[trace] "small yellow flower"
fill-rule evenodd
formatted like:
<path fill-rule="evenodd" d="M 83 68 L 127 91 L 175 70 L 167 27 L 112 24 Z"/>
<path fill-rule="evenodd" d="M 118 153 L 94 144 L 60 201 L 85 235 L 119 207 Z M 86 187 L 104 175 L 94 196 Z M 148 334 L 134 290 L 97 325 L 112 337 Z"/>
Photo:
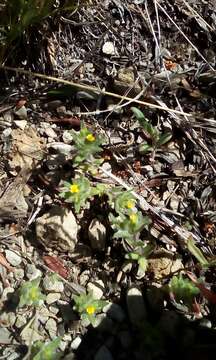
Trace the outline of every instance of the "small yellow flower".
<path fill-rule="evenodd" d="M 130 217 L 129 217 L 132 224 L 136 224 L 138 219 L 137 215 L 135 214 L 131 214 Z"/>
<path fill-rule="evenodd" d="M 130 209 L 134 208 L 135 204 L 136 203 L 132 200 L 128 200 L 126 204 L 126 206 L 129 210 Z"/>
<path fill-rule="evenodd" d="M 86 140 L 90 142 L 94 142 L 95 140 L 95 138 L 93 134 L 89 133 L 86 137 Z"/>
<path fill-rule="evenodd" d="M 72 184 L 70 187 L 70 192 L 73 193 L 78 193 L 79 191 L 79 186 L 76 184 Z"/>
<path fill-rule="evenodd" d="M 95 313 L 96 309 L 94 306 L 90 305 L 86 308 L 86 312 L 90 315 L 93 315 Z"/>

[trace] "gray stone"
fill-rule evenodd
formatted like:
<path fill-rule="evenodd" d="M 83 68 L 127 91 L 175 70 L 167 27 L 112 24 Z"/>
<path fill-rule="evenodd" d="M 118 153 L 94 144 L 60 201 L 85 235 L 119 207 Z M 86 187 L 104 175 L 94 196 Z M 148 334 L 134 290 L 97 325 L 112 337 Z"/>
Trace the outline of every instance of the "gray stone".
<path fill-rule="evenodd" d="M 36 341 L 40 340 L 43 341 L 44 339 L 44 338 L 43 334 L 40 333 L 35 330 L 28 327 L 25 327 L 23 331 L 21 332 L 20 336 L 23 341 L 26 345 L 29 345 Z"/>
<path fill-rule="evenodd" d="M 57 325 L 55 320 L 51 318 L 49 319 L 48 319 L 47 323 L 46 321 L 45 327 L 49 334 L 52 339 L 56 337 L 57 333 Z"/>
<path fill-rule="evenodd" d="M 16 318 L 16 314 L 13 312 L 3 312 L 0 316 L 0 321 L 2 325 L 3 323 L 5 327 L 11 327 L 15 324 Z"/>
<path fill-rule="evenodd" d="M 97 219 L 96 218 L 91 221 L 91 222 L 88 229 L 88 234 L 92 249 L 99 250 L 101 251 L 105 249 L 106 239 L 106 229 L 104 225 Z"/>
<path fill-rule="evenodd" d="M 32 280 L 42 276 L 42 272 L 38 269 L 36 267 L 34 264 L 28 264 L 26 267 L 26 275 L 29 280 Z"/>
<path fill-rule="evenodd" d="M 50 127 L 49 127 L 45 129 L 44 132 L 46 135 L 48 137 L 52 139 L 53 139 L 57 137 L 57 135 L 54 130 Z"/>
<path fill-rule="evenodd" d="M 26 120 L 27 118 L 27 110 L 25 106 L 20 107 L 18 110 L 14 110 L 14 115 L 16 115 L 19 119 Z"/>
<path fill-rule="evenodd" d="M 16 322 L 15 324 L 17 328 L 21 328 L 26 324 L 26 320 L 24 316 L 23 315 L 19 315 L 18 313 L 17 317 Z"/>
<path fill-rule="evenodd" d="M 27 120 L 14 120 L 15 125 L 19 128 L 19 129 L 24 130 L 27 124 Z"/>
<path fill-rule="evenodd" d="M 78 336 L 72 341 L 71 345 L 71 349 L 73 350 L 77 350 L 82 341 L 82 340 L 80 336 Z"/>
<path fill-rule="evenodd" d="M 49 293 L 46 298 L 46 303 L 49 305 L 57 301 L 61 298 L 61 294 L 59 293 Z"/>
<path fill-rule="evenodd" d="M 111 353 L 107 348 L 106 346 L 101 346 L 94 357 L 94 360 L 113 360 L 113 357 Z"/>
<path fill-rule="evenodd" d="M 88 283 L 87 288 L 88 292 L 92 292 L 93 296 L 94 299 L 99 300 L 103 297 L 104 289 L 104 284 L 102 280 L 98 280 L 93 283 L 91 282 Z"/>
<path fill-rule="evenodd" d="M 7 328 L 1 327 L 0 330 L 0 344 L 3 345 L 10 344 L 12 341 L 12 337 L 11 333 Z"/>
<path fill-rule="evenodd" d="M 54 248 L 60 251 L 73 251 L 77 242 L 78 225 L 77 224 L 76 219 L 72 212 L 65 208 L 54 206 L 46 213 L 41 217 L 36 220 L 36 229 L 37 239 L 47 248 Z"/>
<path fill-rule="evenodd" d="M 9 250 L 5 250 L 5 256 L 8 262 L 13 266 L 17 266 L 21 264 L 22 260 L 21 256 L 19 256 L 16 252 Z"/>
<path fill-rule="evenodd" d="M 102 48 L 102 52 L 107 55 L 114 55 L 116 54 L 116 50 L 114 44 L 110 41 L 108 41 L 104 43 Z"/>
<path fill-rule="evenodd" d="M 75 153 L 75 149 L 74 146 L 67 144 L 59 142 L 55 142 L 57 143 L 52 143 L 47 146 L 47 147 L 51 148 L 61 154 L 66 155 L 72 154 Z"/>
<path fill-rule="evenodd" d="M 46 276 L 45 276 L 43 280 L 43 284 L 44 290 L 51 292 L 62 293 L 64 290 L 64 286 L 63 282 L 58 280 L 54 280 L 48 275 Z"/>
<path fill-rule="evenodd" d="M 19 281 L 20 281 L 24 278 L 25 274 L 23 269 L 22 268 L 18 269 L 20 268 L 16 269 L 14 269 L 13 275 L 14 273 L 14 278 Z"/>
<path fill-rule="evenodd" d="M 118 322 L 122 322 L 125 318 L 125 314 L 121 307 L 117 304 L 113 303 L 109 303 L 103 308 L 103 312 L 104 312 L 112 319 Z"/>
<path fill-rule="evenodd" d="M 65 144 L 69 144 L 73 141 L 73 137 L 70 131 L 67 130 L 63 132 L 62 138 Z"/>
<path fill-rule="evenodd" d="M 135 326 L 141 326 L 146 319 L 146 308 L 142 294 L 142 293 L 138 288 L 134 287 L 133 287 L 128 290 L 127 297 L 127 305 L 129 316 L 131 323 Z"/>

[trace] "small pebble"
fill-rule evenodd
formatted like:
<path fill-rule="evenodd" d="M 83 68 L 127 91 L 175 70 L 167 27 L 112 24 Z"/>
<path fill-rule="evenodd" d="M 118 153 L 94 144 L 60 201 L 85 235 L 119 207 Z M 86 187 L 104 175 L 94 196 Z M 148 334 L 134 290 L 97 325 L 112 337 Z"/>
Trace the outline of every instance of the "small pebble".
<path fill-rule="evenodd" d="M 64 290 L 64 286 L 63 282 L 57 280 L 53 281 L 53 278 L 50 278 L 50 276 L 45 276 L 45 278 L 43 280 L 43 284 L 44 290 L 51 292 L 53 292 L 62 293 Z"/>
<path fill-rule="evenodd" d="M 56 337 L 57 329 L 57 325 L 55 320 L 51 318 L 49 319 L 48 320 L 45 325 L 45 328 L 48 332 L 51 338 L 55 338 Z"/>
<path fill-rule="evenodd" d="M 42 276 L 42 272 L 38 269 L 36 267 L 34 264 L 28 264 L 26 267 L 26 275 L 29 280 L 32 280 Z"/>
<path fill-rule="evenodd" d="M 72 341 L 71 345 L 71 349 L 73 350 L 77 350 L 82 341 L 82 340 L 80 336 L 78 336 Z"/>
<path fill-rule="evenodd" d="M 17 266 L 21 264 L 22 260 L 21 256 L 19 256 L 16 252 L 9 250 L 5 250 L 5 256 L 8 262 L 13 266 Z"/>
<path fill-rule="evenodd" d="M 104 284 L 102 280 L 98 280 L 93 283 L 91 282 L 88 283 L 87 288 L 88 292 L 92 292 L 94 299 L 99 300 L 103 297 L 104 289 Z"/>
<path fill-rule="evenodd" d="M 108 41 L 104 43 L 102 48 L 102 52 L 107 55 L 115 55 L 116 53 L 115 47 L 113 43 L 109 41 Z"/>
<path fill-rule="evenodd" d="M 61 294 L 59 293 L 49 293 L 46 298 L 46 303 L 49 305 L 57 301 L 61 298 Z"/>

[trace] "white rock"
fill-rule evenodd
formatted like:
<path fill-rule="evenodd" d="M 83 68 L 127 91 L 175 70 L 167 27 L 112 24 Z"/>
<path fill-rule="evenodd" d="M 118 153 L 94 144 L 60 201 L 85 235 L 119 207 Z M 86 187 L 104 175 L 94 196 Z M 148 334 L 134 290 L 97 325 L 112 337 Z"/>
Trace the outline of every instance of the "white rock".
<path fill-rule="evenodd" d="M 19 128 L 19 129 L 24 130 L 27 124 L 27 120 L 14 120 L 15 125 Z"/>
<path fill-rule="evenodd" d="M 44 339 L 44 338 L 43 334 L 40 333 L 35 330 L 28 327 L 26 327 L 21 333 L 21 339 L 26 343 L 24 344 L 29 345 L 36 341 L 40 341 L 39 340 L 43 341 Z"/>
<path fill-rule="evenodd" d="M 67 130 L 63 132 L 62 138 L 65 144 L 70 144 L 73 140 L 73 136 L 72 136 L 70 131 Z"/>
<path fill-rule="evenodd" d="M 0 342 L 2 346 L 8 344 L 10 344 L 12 341 L 12 334 L 7 328 L 1 327 L 0 330 Z"/>
<path fill-rule="evenodd" d="M 48 275 L 44 277 L 43 282 L 43 286 L 46 291 L 53 292 L 62 293 L 64 290 L 64 286 L 63 282 L 57 280 L 53 281 L 53 279 L 48 276 Z"/>
<path fill-rule="evenodd" d="M 14 114 L 20 119 L 27 119 L 27 110 L 25 106 L 20 107 L 19 109 L 14 111 Z"/>
<path fill-rule="evenodd" d="M 5 256 L 8 262 L 13 266 L 17 266 L 21 264 L 22 260 L 21 256 L 20 256 L 16 253 L 13 251 L 9 250 L 5 250 Z"/>
<path fill-rule="evenodd" d="M 36 229 L 37 239 L 47 248 L 54 248 L 60 251 L 73 251 L 77 242 L 78 225 L 77 224 L 76 219 L 72 212 L 65 208 L 62 208 L 58 206 L 54 206 L 46 213 L 41 217 L 36 220 Z"/>
<path fill-rule="evenodd" d="M 54 130 L 50 127 L 49 127 L 45 129 L 44 132 L 45 133 L 47 137 L 49 137 L 53 139 L 57 137 L 57 135 Z"/>
<path fill-rule="evenodd" d="M 104 225 L 97 219 L 96 218 L 91 221 L 91 222 L 88 229 L 88 234 L 91 245 L 92 248 L 96 250 L 104 250 L 106 242 L 106 229 Z"/>
<path fill-rule="evenodd" d="M 17 328 L 21 328 L 25 326 L 24 325 L 26 324 L 26 319 L 23 315 L 19 315 L 18 313 L 17 317 L 16 322 L 15 324 Z"/>
<path fill-rule="evenodd" d="M 52 143 L 47 146 L 47 147 L 52 149 L 56 151 L 61 154 L 67 155 L 75 153 L 75 149 L 74 146 L 67 144 L 59 142 L 55 142 L 57 143 Z"/>
<path fill-rule="evenodd" d="M 115 47 L 113 43 L 109 41 L 108 41 L 104 43 L 102 48 L 102 52 L 107 55 L 115 55 L 116 53 Z"/>
<path fill-rule="evenodd" d="M 45 325 L 45 327 L 49 334 L 51 338 L 55 338 L 57 333 L 57 325 L 55 320 L 51 318 L 49 319 L 48 320 Z"/>
<path fill-rule="evenodd" d="M 88 283 L 87 288 L 88 292 L 92 292 L 94 299 L 99 300 L 103 297 L 104 289 L 104 284 L 102 280 L 98 280 L 93 283 L 91 282 Z"/>
<path fill-rule="evenodd" d="M 46 298 L 46 303 L 49 305 L 57 301 L 61 298 L 61 294 L 59 293 L 49 293 Z"/>
<path fill-rule="evenodd" d="M 71 345 L 71 349 L 73 350 L 77 350 L 82 341 L 82 340 L 80 336 L 78 336 L 72 341 Z"/>
<path fill-rule="evenodd" d="M 128 290 L 127 297 L 127 306 L 130 320 L 133 325 L 137 326 L 141 326 L 145 320 L 146 318 L 146 307 L 143 298 L 142 293 L 138 288 L 134 287 Z"/>
<path fill-rule="evenodd" d="M 20 268 L 15 268 L 13 274 L 14 274 L 14 278 L 19 281 L 23 279 L 25 275 L 25 273 L 23 269 L 22 268 L 18 269 Z"/>

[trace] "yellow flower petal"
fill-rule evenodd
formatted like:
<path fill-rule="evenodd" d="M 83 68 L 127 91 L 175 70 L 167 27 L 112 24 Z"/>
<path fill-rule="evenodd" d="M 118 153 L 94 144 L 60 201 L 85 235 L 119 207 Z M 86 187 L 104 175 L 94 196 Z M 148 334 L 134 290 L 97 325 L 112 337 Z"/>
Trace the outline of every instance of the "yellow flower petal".
<path fill-rule="evenodd" d="M 132 200 L 128 200 L 126 204 L 126 206 L 129 210 L 130 209 L 134 208 L 135 204 L 136 203 Z"/>
<path fill-rule="evenodd" d="M 90 307 L 89 305 L 86 309 L 86 311 L 89 315 L 93 315 L 94 314 L 96 309 L 95 308 L 95 307 L 90 305 Z"/>
<path fill-rule="evenodd" d="M 138 219 L 137 215 L 135 214 L 131 214 L 130 217 L 129 217 L 132 224 L 136 224 Z"/>
<path fill-rule="evenodd" d="M 89 133 L 86 137 L 86 140 L 90 142 L 94 142 L 95 140 L 95 138 L 93 134 Z"/>
<path fill-rule="evenodd" d="M 70 192 L 73 193 L 78 193 L 79 191 L 79 186 L 76 184 L 72 184 L 70 187 Z"/>

